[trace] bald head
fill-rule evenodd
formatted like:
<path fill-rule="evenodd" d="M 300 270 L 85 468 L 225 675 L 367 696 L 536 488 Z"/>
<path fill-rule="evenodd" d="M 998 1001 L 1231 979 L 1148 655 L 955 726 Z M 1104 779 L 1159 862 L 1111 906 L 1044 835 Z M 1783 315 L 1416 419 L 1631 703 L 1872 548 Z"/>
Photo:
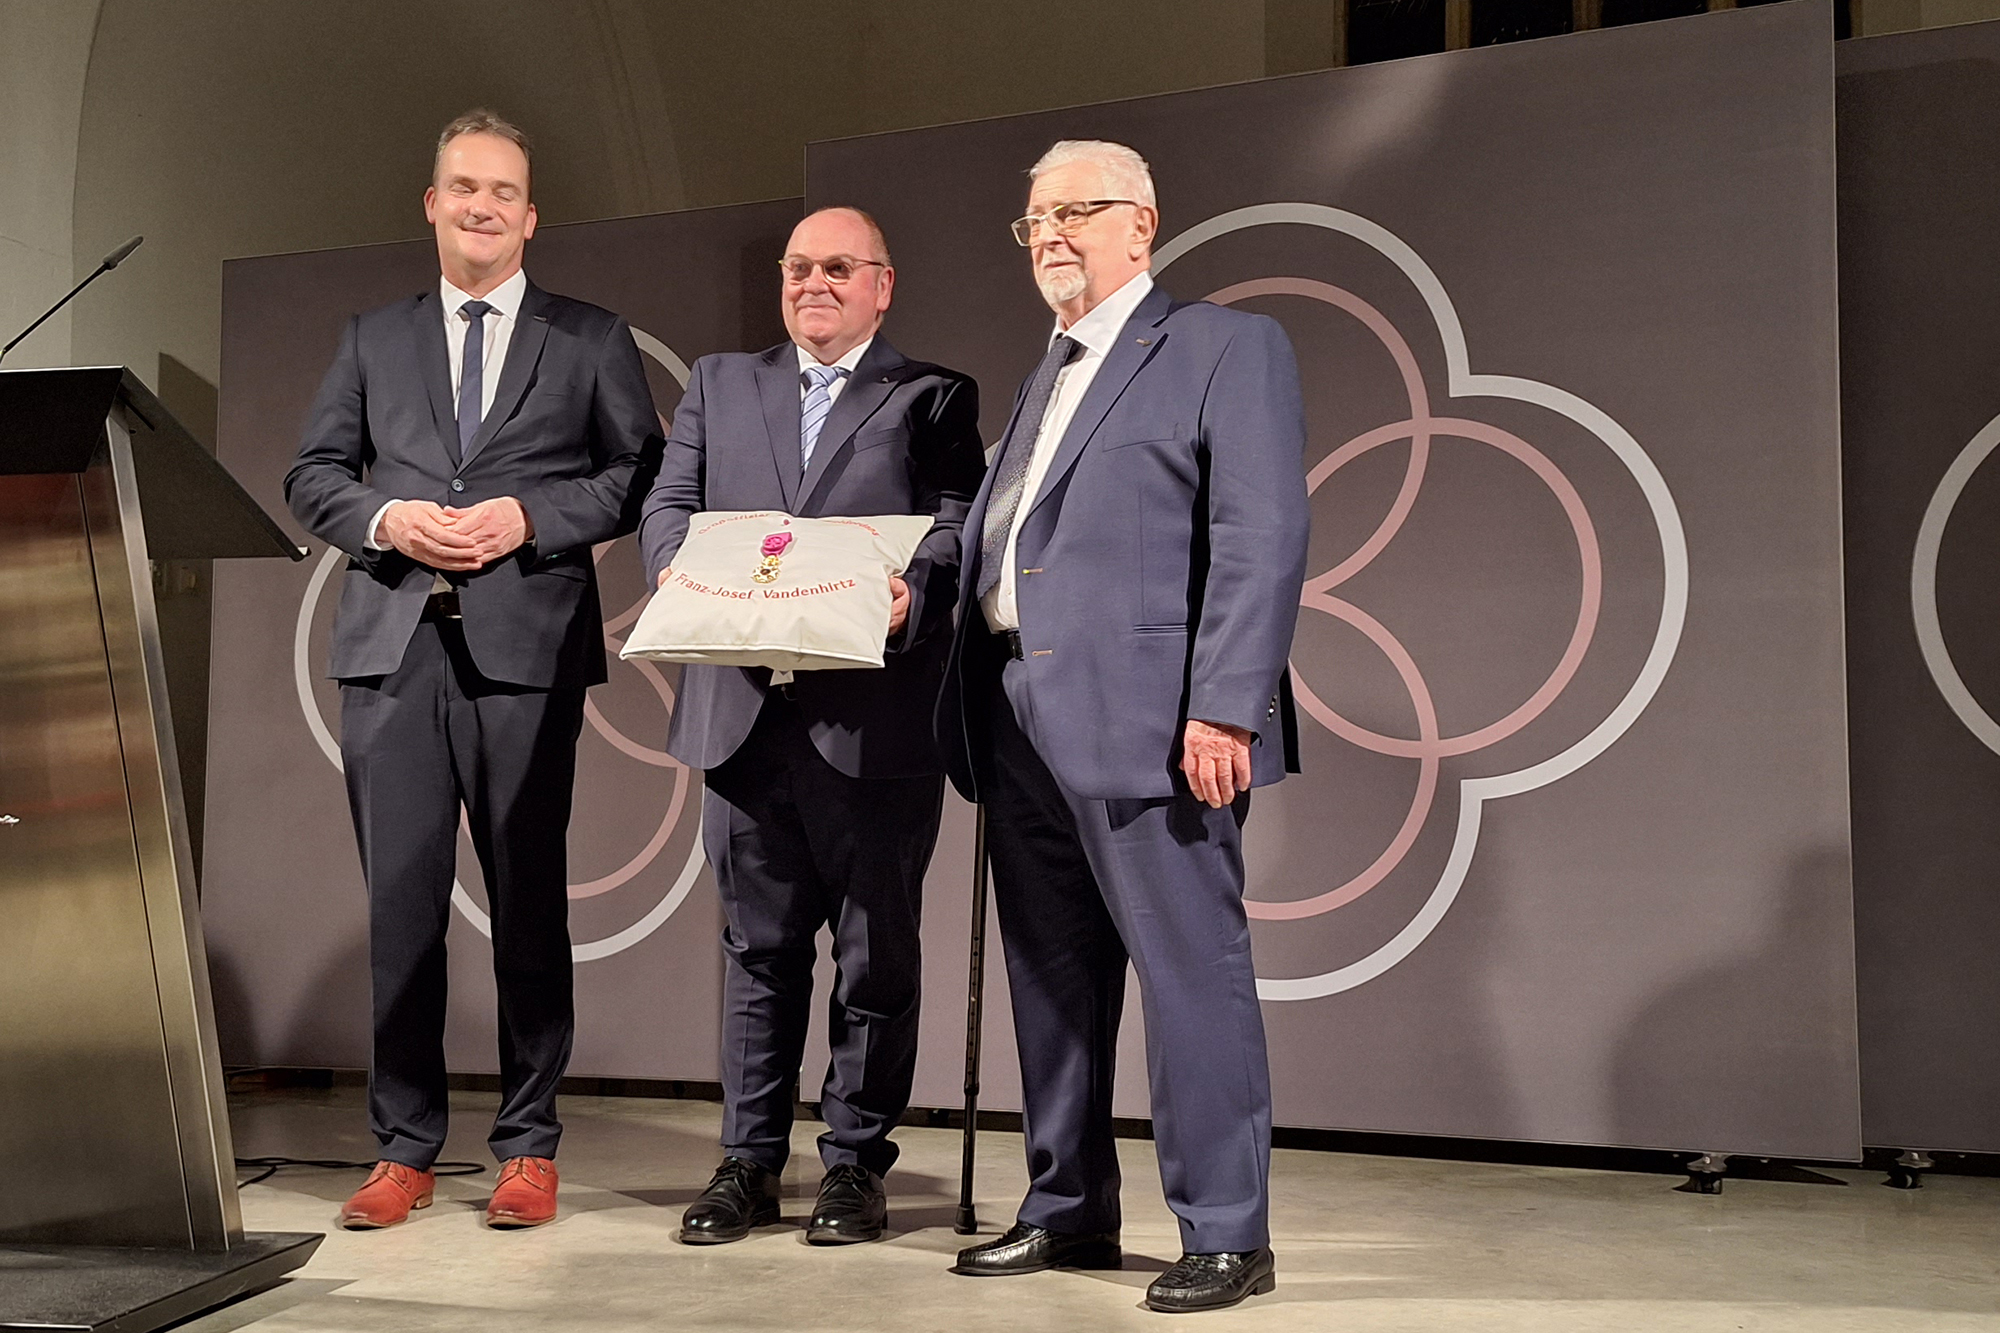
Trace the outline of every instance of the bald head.
<path fill-rule="evenodd" d="M 793 231 L 784 257 L 788 271 L 783 287 L 781 305 L 787 329 L 795 343 L 829 365 L 875 335 L 890 304 L 895 280 L 886 241 L 876 220 L 858 208 L 841 206 L 820 209 L 803 219 Z M 805 269 L 803 279 L 791 274 Z"/>

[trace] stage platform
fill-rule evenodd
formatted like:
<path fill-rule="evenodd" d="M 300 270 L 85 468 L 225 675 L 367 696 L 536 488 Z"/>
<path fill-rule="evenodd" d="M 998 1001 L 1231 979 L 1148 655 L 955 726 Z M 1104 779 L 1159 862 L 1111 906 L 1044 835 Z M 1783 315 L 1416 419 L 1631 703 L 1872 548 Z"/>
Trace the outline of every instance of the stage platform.
<path fill-rule="evenodd" d="M 903 1160 L 890 1179 L 894 1233 L 885 1243 L 841 1250 L 806 1247 L 799 1230 L 819 1177 L 811 1123 L 800 1124 L 787 1184 L 786 1222 L 735 1245 L 691 1250 L 672 1241 L 679 1214 L 713 1168 L 719 1107 L 711 1103 L 615 1098 L 565 1098 L 564 1213 L 554 1226 L 527 1233 L 489 1233 L 478 1221 L 493 1175 L 440 1180 L 436 1206 L 386 1233 L 331 1233 L 309 1265 L 281 1286 L 182 1326 L 184 1333 L 464 1330 L 548 1333 L 619 1330 L 985 1330 L 1182 1328 L 1300 1332 L 1751 1330 L 1755 1333 L 2000 1330 L 2000 1179 L 1932 1176 L 1919 1192 L 1885 1189 L 1880 1172 L 1827 1171 L 1844 1186 L 1731 1180 L 1719 1197 L 1675 1192 L 1679 1177 L 1279 1150 L 1273 1164 L 1278 1290 L 1232 1311 L 1180 1322 L 1139 1308 L 1144 1285 L 1179 1253 L 1174 1221 L 1161 1202 L 1150 1142 L 1123 1141 L 1126 1269 L 983 1281 L 949 1276 L 959 1139 L 951 1130 L 902 1128 Z M 357 1159 L 371 1154 L 359 1089 L 257 1091 L 231 1100 L 238 1153 Z M 325 1229 L 361 1173 L 290 1168 L 242 1193 L 245 1226 L 262 1232 Z M 1025 1176 L 1017 1136 L 981 1134 L 980 1220 L 988 1235 L 1010 1222 Z M 492 1095 L 459 1093 L 448 1157 L 483 1161 Z"/>

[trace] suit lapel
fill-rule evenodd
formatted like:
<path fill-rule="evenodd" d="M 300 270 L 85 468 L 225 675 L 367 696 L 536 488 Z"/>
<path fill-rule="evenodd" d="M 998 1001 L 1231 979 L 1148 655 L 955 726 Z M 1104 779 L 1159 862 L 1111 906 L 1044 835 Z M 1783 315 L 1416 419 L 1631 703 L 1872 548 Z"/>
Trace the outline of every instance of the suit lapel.
<path fill-rule="evenodd" d="M 449 365 L 441 304 L 434 290 L 417 298 L 412 314 L 411 332 L 417 353 L 416 362 L 430 402 L 439 442 L 450 465 L 456 470 L 458 463 L 456 412 L 451 393 Z"/>
<path fill-rule="evenodd" d="M 530 282 L 526 288 L 492 403 L 465 454 L 462 466 L 469 463 L 491 440 L 496 433 L 515 413 L 537 366 L 545 344 L 549 326 L 544 310 L 546 296 Z"/>
<path fill-rule="evenodd" d="M 860 427 L 886 402 L 896 385 L 896 372 L 906 359 L 878 335 L 859 361 L 837 399 L 833 402 L 815 444 L 812 460 L 800 484 L 798 512 L 804 512 L 832 461 Z"/>
<path fill-rule="evenodd" d="M 1172 299 L 1157 286 L 1147 294 L 1122 329 L 1080 403 L 1067 428 L 1028 512 L 1032 514 L 1048 496 L 1058 492 L 1062 480 L 1075 464 L 1091 438 L 1127 386 L 1166 339 L 1166 334 L 1155 331 L 1171 309 Z"/>
<path fill-rule="evenodd" d="M 793 344 L 787 342 L 769 351 L 755 373 L 775 469 L 786 510 L 795 512 L 800 483 L 801 406 L 796 352 Z"/>

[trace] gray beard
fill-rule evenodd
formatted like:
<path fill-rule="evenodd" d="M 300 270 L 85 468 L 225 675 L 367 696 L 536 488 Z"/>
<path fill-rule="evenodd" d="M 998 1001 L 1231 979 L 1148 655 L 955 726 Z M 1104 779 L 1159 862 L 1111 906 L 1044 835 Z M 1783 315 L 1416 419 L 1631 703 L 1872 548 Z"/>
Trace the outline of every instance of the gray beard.
<path fill-rule="evenodd" d="M 1053 309 L 1059 309 L 1062 303 L 1073 301 L 1082 296 L 1088 287 L 1087 278 L 1080 268 L 1065 268 L 1050 274 L 1038 274 L 1036 279 L 1038 287 L 1046 303 Z"/>

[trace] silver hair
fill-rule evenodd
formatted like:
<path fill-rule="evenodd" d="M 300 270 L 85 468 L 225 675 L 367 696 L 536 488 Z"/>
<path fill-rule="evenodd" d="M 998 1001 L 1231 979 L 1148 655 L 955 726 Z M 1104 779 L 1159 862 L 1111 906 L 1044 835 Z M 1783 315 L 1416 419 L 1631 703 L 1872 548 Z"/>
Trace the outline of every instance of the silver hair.
<path fill-rule="evenodd" d="M 1099 168 L 1108 188 L 1126 190 L 1138 204 L 1157 208 L 1155 188 L 1148 164 L 1140 154 L 1126 145 L 1108 141 L 1086 140 L 1062 140 L 1049 148 L 1028 172 L 1031 183 L 1050 169 L 1081 160 Z"/>

